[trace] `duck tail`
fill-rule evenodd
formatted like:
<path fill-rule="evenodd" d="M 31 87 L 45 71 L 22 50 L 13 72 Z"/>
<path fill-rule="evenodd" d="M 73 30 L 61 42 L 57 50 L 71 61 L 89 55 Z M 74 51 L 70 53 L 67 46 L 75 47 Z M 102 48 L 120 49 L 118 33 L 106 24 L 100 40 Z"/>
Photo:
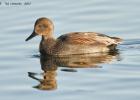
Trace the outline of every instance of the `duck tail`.
<path fill-rule="evenodd" d="M 118 44 L 122 42 L 123 40 L 123 39 L 116 37 L 110 37 L 116 41 L 116 44 Z"/>

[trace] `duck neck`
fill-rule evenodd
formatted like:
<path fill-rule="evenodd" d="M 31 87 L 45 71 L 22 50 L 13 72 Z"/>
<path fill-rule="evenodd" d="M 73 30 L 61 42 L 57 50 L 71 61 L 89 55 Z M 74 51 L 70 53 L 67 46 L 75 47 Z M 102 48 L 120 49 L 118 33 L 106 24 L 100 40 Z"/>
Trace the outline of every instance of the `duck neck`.
<path fill-rule="evenodd" d="M 54 39 L 52 35 L 50 36 L 42 36 L 42 39 L 40 45 L 40 52 L 43 53 L 48 54 L 52 54 L 52 50 L 54 46 L 56 43 L 55 37 Z"/>

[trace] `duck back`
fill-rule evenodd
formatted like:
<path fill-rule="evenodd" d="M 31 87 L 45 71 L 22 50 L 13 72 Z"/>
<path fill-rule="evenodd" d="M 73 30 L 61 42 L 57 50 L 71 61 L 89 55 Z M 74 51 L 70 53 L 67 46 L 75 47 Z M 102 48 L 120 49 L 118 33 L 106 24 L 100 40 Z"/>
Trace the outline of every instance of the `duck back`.
<path fill-rule="evenodd" d="M 111 50 L 114 50 L 115 49 L 117 44 L 121 42 L 121 39 L 116 37 L 110 37 L 106 35 L 98 33 L 92 32 L 74 32 L 72 33 L 68 33 L 61 36 L 57 39 L 55 44 L 52 49 L 52 55 L 63 55 L 80 54 L 90 53 L 101 52 L 107 52 Z"/>

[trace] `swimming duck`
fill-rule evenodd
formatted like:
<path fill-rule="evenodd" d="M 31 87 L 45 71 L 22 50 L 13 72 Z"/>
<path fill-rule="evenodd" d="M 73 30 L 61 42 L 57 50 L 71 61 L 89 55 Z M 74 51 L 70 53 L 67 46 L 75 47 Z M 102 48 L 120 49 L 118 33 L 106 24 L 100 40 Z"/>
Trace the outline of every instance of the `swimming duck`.
<path fill-rule="evenodd" d="M 92 32 L 73 32 L 62 35 L 56 39 L 53 36 L 54 27 L 53 22 L 49 19 L 44 17 L 42 18 L 37 19 L 35 23 L 33 33 L 25 40 L 27 41 L 38 35 L 41 35 L 42 37 L 42 39 L 40 43 L 40 53 L 44 55 L 46 54 L 51 55 L 59 55 L 57 56 L 65 55 L 82 54 L 92 53 L 101 52 L 105 52 L 114 51 L 116 48 L 117 44 L 121 43 L 122 39 L 121 39 L 117 37 L 111 37 L 100 33 Z"/>

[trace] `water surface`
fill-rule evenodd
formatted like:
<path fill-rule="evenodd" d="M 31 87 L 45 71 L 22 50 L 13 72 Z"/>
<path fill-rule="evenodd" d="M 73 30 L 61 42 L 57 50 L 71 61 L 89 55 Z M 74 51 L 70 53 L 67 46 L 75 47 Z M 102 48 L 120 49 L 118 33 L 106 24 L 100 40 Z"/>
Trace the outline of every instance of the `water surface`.
<path fill-rule="evenodd" d="M 57 100 L 55 99 L 68 100 L 78 99 L 83 100 L 89 100 L 93 99 L 98 100 L 127 100 L 139 100 L 140 96 L 140 54 L 140 35 L 139 31 L 140 21 L 140 0 L 125 0 L 121 1 L 107 0 L 72 0 L 68 1 L 64 0 L 45 0 L 30 0 L 31 4 L 29 5 L 21 5 L 19 6 L 15 5 L 7 6 L 3 4 L 5 1 L 10 2 L 23 2 L 23 0 L 0 0 L 3 3 L 0 6 L 0 41 L 0 77 L 0 98 L 3 100 L 26 100 L 24 99 L 37 100 L 39 99 L 44 100 L 48 99 L 51 100 Z M 32 40 L 26 43 L 25 40 L 33 30 L 33 26 L 36 19 L 43 16 L 52 19 L 55 25 L 55 31 L 54 36 L 57 37 L 65 33 L 75 31 L 91 31 L 103 33 L 113 36 L 117 36 L 123 38 L 124 42 L 118 46 L 119 51 L 119 55 L 108 62 L 102 61 L 102 63 L 98 63 L 95 68 L 91 67 L 81 68 L 82 64 L 87 64 L 82 62 L 80 67 L 74 68 L 68 68 L 65 66 L 59 65 L 49 72 L 45 75 L 49 76 L 49 74 L 56 84 L 54 86 L 55 88 L 51 90 L 41 90 L 35 87 L 40 84 L 40 82 L 28 76 L 30 74 L 34 76 L 38 79 L 42 79 L 44 77 L 41 73 L 45 72 L 41 69 L 40 60 L 38 49 L 40 38 L 41 37 L 37 37 Z"/>

